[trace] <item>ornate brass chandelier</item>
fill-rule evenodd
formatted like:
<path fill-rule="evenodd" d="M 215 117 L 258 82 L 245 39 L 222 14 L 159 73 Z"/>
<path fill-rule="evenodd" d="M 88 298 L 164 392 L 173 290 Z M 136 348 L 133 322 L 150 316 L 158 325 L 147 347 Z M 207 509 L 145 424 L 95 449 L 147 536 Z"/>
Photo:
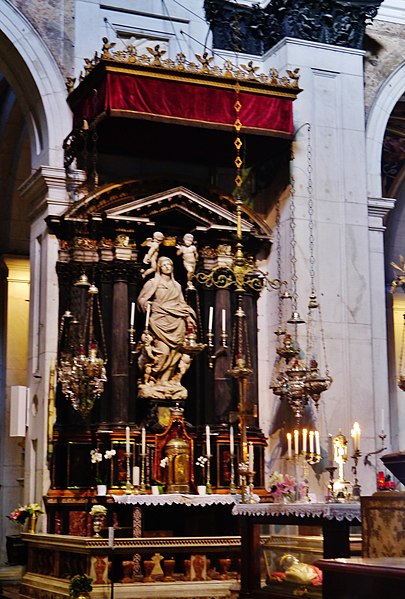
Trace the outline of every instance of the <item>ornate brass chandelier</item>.
<path fill-rule="evenodd" d="M 92 283 L 87 290 L 86 314 L 83 326 L 79 327 L 81 322 L 77 321 L 69 310 L 64 313 L 61 320 L 59 342 L 59 359 L 57 374 L 63 393 L 71 403 L 74 409 L 80 413 L 84 418 L 88 416 L 96 400 L 103 393 L 104 385 L 107 380 L 106 371 L 106 347 L 98 292 L 98 288 Z M 98 342 L 95 337 L 94 306 L 96 306 L 96 316 L 101 337 L 104 358 L 100 355 Z M 80 330 L 77 336 L 78 326 Z M 79 286 L 85 286 L 79 283 Z"/>
<path fill-rule="evenodd" d="M 314 246 L 313 223 L 312 170 L 312 162 L 310 138 L 310 127 L 308 124 L 308 195 L 310 270 L 311 289 L 308 306 L 307 323 L 307 343 L 305 360 L 300 357 L 302 353 L 298 340 L 298 325 L 306 323 L 301 318 L 297 309 L 297 289 L 295 224 L 294 179 L 291 180 L 290 222 L 290 260 L 292 272 L 291 280 L 292 284 L 292 314 L 285 324 L 282 323 L 282 299 L 291 299 L 288 294 L 279 294 L 279 327 L 276 332 L 279 342 L 277 349 L 277 358 L 270 387 L 274 394 L 287 401 L 295 416 L 297 423 L 301 422 L 305 407 L 311 398 L 317 409 L 322 392 L 327 390 L 332 382 L 326 360 L 326 352 L 320 307 L 315 291 Z M 314 350 L 315 318 L 314 314 L 315 309 L 318 313 L 321 341 L 324 354 L 325 375 L 321 374 Z M 280 222 L 279 206 L 277 206 L 278 275 L 281 279 L 279 220 Z M 287 325 L 292 325 L 292 332 L 287 331 Z"/>

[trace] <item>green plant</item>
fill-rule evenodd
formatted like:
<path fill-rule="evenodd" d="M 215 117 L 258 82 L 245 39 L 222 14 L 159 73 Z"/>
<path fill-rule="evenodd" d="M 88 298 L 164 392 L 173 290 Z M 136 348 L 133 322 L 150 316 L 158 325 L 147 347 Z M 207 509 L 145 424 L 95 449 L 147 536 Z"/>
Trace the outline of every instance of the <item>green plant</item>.
<path fill-rule="evenodd" d="M 84 574 L 82 575 L 76 575 L 70 580 L 69 589 L 69 595 L 74 598 L 76 598 L 82 593 L 88 593 L 92 591 L 92 578 Z"/>

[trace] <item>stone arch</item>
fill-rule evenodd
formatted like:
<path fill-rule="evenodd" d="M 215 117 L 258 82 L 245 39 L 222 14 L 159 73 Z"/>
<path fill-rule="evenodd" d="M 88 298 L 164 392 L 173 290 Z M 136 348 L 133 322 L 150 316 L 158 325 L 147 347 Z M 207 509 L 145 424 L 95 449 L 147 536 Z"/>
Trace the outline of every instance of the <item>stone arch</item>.
<path fill-rule="evenodd" d="M 384 136 L 388 120 L 393 109 L 398 100 L 405 93 L 405 62 L 396 68 L 384 82 L 374 100 L 369 113 L 366 130 L 367 162 L 368 190 L 369 197 L 381 197 L 382 192 L 381 177 L 381 159 Z"/>
<path fill-rule="evenodd" d="M 66 92 L 63 77 L 51 53 L 29 21 L 9 1 L 0 2 L 0 21 L 2 25 L 0 33 L 0 68 L 16 95 L 25 117 L 30 139 L 32 162 L 32 168 L 35 169 L 42 164 L 58 167 L 63 165 L 62 141 L 71 129 L 71 114 L 66 102 Z"/>

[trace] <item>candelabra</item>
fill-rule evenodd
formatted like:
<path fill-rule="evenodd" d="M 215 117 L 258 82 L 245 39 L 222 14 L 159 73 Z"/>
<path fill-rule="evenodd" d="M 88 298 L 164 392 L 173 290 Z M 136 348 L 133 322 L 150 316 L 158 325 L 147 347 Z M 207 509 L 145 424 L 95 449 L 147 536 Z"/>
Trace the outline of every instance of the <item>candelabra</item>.
<path fill-rule="evenodd" d="M 125 494 L 128 495 L 132 494 L 133 490 L 133 486 L 131 482 L 130 475 L 130 463 L 131 453 L 127 452 L 125 453 L 126 461 L 126 479 Z"/>
<path fill-rule="evenodd" d="M 352 488 L 352 495 L 354 500 L 359 500 L 360 498 L 361 487 L 357 478 L 357 471 L 358 461 L 361 456 L 361 453 L 359 449 L 356 449 L 351 457 L 354 461 L 354 465 L 352 467 L 352 471 L 354 480 Z"/>
<path fill-rule="evenodd" d="M 139 489 L 139 493 L 144 494 L 146 493 L 145 477 L 146 461 L 146 453 L 142 453 L 140 454 L 141 462 L 141 480 Z"/>

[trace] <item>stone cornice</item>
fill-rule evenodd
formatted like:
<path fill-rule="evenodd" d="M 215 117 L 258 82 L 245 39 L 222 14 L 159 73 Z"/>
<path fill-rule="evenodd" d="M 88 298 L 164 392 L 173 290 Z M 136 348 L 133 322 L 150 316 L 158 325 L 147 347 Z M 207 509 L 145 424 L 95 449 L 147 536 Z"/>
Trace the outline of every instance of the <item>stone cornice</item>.
<path fill-rule="evenodd" d="M 396 200 L 392 198 L 375 198 L 369 197 L 368 202 L 369 230 L 372 231 L 378 231 L 383 232 L 386 228 L 384 225 L 384 220 L 386 216 L 395 206 Z"/>
<path fill-rule="evenodd" d="M 40 166 L 19 188 L 19 194 L 27 200 L 31 208 L 29 216 L 32 223 L 40 215 L 45 217 L 50 214 L 59 214 L 65 210 L 70 203 L 66 189 L 66 184 L 65 169 L 48 166 Z"/>

